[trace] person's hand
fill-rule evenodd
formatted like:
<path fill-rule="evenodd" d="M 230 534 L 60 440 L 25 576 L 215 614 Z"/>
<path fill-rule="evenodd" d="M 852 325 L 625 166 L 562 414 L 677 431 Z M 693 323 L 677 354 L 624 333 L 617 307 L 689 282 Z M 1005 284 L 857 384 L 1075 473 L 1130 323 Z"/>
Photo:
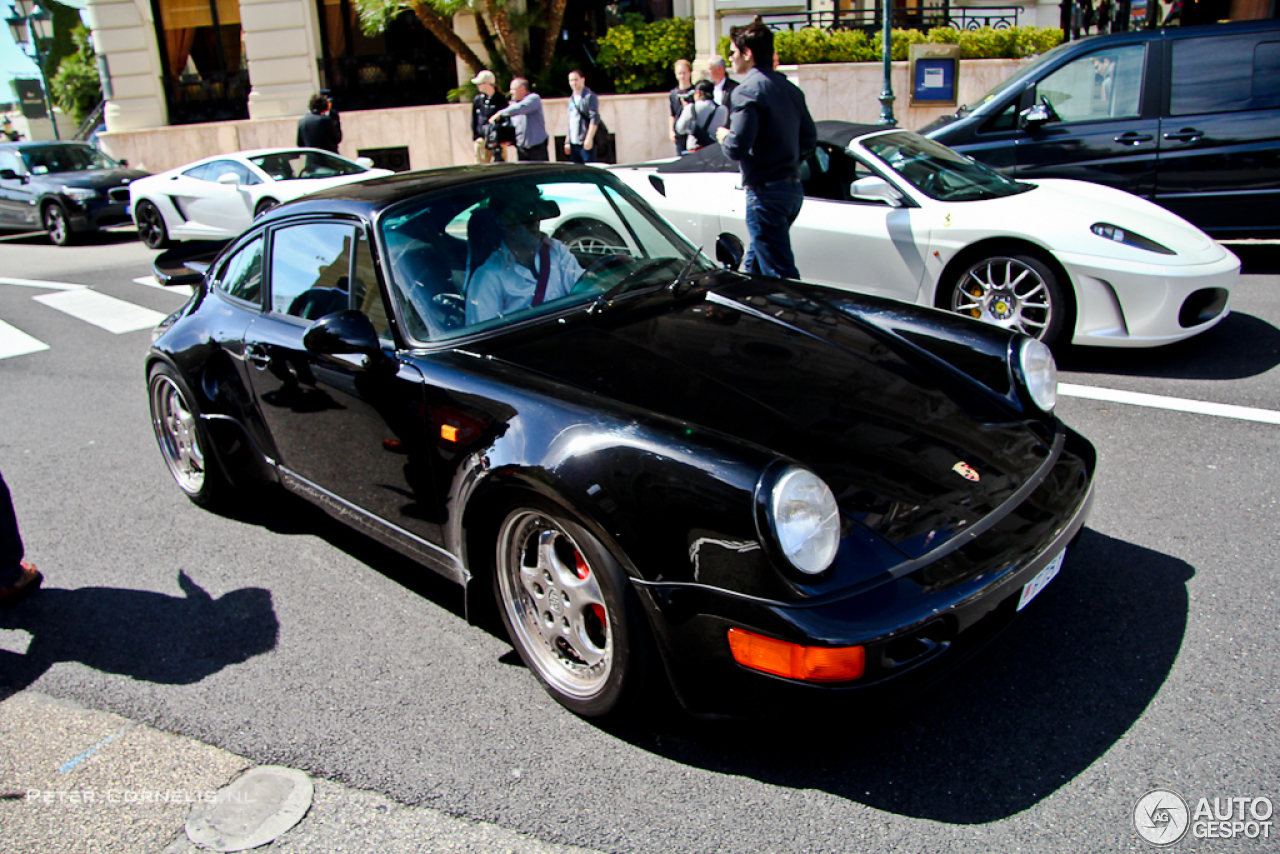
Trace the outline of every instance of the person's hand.
<path fill-rule="evenodd" d="M 594 146 L 594 139 L 588 139 L 584 141 L 583 148 L 588 151 L 593 150 Z"/>
<path fill-rule="evenodd" d="M 669 139 L 672 143 L 676 142 L 677 136 L 674 130 L 671 130 L 669 134 Z"/>
<path fill-rule="evenodd" d="M 716 137 L 717 141 L 723 143 L 724 139 L 731 133 L 730 129 L 722 126 L 716 129 Z"/>
<path fill-rule="evenodd" d="M 571 147 L 570 143 L 566 140 L 564 144 L 564 153 L 568 156 L 571 152 Z"/>

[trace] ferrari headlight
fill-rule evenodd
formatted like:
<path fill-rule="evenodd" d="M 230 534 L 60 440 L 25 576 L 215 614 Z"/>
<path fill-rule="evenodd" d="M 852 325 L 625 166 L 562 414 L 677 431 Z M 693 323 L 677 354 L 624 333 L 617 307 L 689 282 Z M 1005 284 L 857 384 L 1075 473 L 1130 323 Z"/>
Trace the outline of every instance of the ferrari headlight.
<path fill-rule="evenodd" d="M 1155 241 L 1144 236 L 1112 224 L 1099 222 L 1092 225 L 1090 230 L 1096 235 L 1112 241 L 1164 255 L 1176 255 L 1174 251 Z"/>
<path fill-rule="evenodd" d="M 769 518 L 775 538 L 783 553 L 795 568 L 807 574 L 822 573 L 834 559 L 838 548 L 840 529 L 838 508 L 833 493 L 824 481 L 811 471 L 798 467 L 789 467 L 775 482 L 768 504 Z"/>
<path fill-rule="evenodd" d="M 98 191 L 92 188 L 83 188 L 63 186 L 62 193 L 69 198 L 77 203 L 81 203 L 97 197 Z"/>
<path fill-rule="evenodd" d="M 1055 360 L 1048 346 L 1036 339 L 1026 337 L 1021 344 L 1018 355 L 1020 372 L 1028 394 L 1037 407 L 1047 413 L 1052 411 L 1056 405 L 1057 389 L 1057 370 Z"/>

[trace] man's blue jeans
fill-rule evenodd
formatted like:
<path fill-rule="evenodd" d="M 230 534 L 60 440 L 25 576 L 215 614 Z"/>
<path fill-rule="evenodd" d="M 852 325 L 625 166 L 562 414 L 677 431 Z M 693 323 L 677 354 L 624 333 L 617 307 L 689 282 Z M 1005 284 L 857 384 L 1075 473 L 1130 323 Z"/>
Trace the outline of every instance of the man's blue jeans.
<path fill-rule="evenodd" d="M 803 185 L 797 179 L 783 179 L 748 188 L 746 192 L 746 222 L 750 243 L 744 265 L 747 272 L 793 279 L 799 278 L 790 242 L 789 229 L 800 212 L 804 197 Z"/>

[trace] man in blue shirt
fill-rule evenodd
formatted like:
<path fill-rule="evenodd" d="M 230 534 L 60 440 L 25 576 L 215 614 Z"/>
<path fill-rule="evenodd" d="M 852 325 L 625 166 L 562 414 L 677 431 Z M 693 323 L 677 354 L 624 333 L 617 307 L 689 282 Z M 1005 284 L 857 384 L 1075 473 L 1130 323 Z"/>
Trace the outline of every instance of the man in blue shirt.
<path fill-rule="evenodd" d="M 512 103 L 495 115 L 510 117 L 516 131 L 516 143 L 519 161 L 549 161 L 548 139 L 540 96 L 529 89 L 528 81 L 524 78 L 514 78 L 511 83 L 510 95 Z"/>
<path fill-rule="evenodd" d="M 748 272 L 795 279 L 799 278 L 788 231 L 800 211 L 805 194 L 800 179 L 800 166 L 816 147 L 816 126 L 808 110 L 802 91 L 773 69 L 773 33 L 757 18 L 749 26 L 732 28 L 730 57 L 736 73 L 746 75 L 732 93 L 728 125 L 716 131 L 727 157 L 739 162 L 746 194 L 746 222 L 751 244 L 745 265 Z"/>

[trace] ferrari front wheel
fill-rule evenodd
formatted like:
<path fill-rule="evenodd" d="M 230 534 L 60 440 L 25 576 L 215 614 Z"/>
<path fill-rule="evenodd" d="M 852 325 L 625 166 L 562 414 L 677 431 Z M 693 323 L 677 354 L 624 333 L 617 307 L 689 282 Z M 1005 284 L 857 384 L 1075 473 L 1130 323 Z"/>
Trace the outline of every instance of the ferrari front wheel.
<path fill-rule="evenodd" d="M 604 717 L 624 710 L 638 698 L 648 665 L 647 638 L 635 596 L 618 564 L 596 537 L 562 512 L 536 505 L 516 506 L 504 518 L 498 529 L 493 580 L 501 618 L 522 660 L 552 697 L 570 710 L 585 717 Z"/>
<path fill-rule="evenodd" d="M 1064 331 L 1069 310 L 1066 297 L 1053 271 L 1039 258 L 1027 254 L 990 255 L 966 266 L 952 283 L 949 294 L 941 301 L 942 305 L 957 313 L 1020 332 L 1052 346 Z"/>

